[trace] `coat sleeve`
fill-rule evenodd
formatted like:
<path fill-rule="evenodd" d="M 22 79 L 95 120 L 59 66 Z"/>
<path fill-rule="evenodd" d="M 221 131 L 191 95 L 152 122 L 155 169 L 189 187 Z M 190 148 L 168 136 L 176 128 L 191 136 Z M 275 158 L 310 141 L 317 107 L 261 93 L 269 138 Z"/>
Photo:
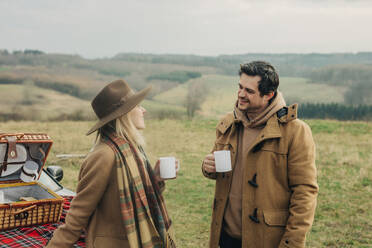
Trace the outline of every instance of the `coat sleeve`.
<path fill-rule="evenodd" d="M 217 150 L 217 139 L 218 141 L 220 137 L 224 135 L 226 131 L 230 128 L 233 123 L 234 117 L 235 119 L 233 112 L 231 112 L 224 116 L 218 123 L 216 127 L 216 140 L 215 140 L 213 148 L 211 152 L 212 153 Z M 215 173 L 209 173 L 203 170 L 203 161 L 201 166 L 202 172 L 204 176 L 210 179 L 215 179 L 217 178 L 217 174 Z"/>
<path fill-rule="evenodd" d="M 216 173 L 210 173 L 206 172 L 203 168 L 203 166 L 204 160 L 201 167 L 202 171 L 202 172 L 204 176 L 210 179 L 216 179 L 217 177 Z M 210 153 L 212 153 L 216 150 L 216 146 L 217 146 L 215 141 L 214 145 Z M 221 135 L 219 131 L 217 129 L 216 132 L 216 140 L 217 140 L 220 135 Z"/>
<path fill-rule="evenodd" d="M 54 233 L 52 238 L 46 247 L 50 248 L 54 247 L 63 248 L 72 247 L 74 243 L 78 240 L 82 231 L 88 226 L 89 219 L 94 212 L 96 207 L 103 195 L 108 184 L 110 175 L 112 171 L 115 160 L 114 152 L 107 146 L 106 149 L 100 149 L 89 154 L 85 161 L 83 163 L 80 170 L 76 195 L 71 203 L 70 209 L 66 217 L 65 224 L 61 225 Z"/>
<path fill-rule="evenodd" d="M 289 217 L 287 222 L 286 229 L 279 246 L 280 248 L 285 247 L 296 247 L 301 248 L 305 247 L 306 234 L 310 229 L 314 219 L 316 204 L 316 199 L 318 191 L 317 179 L 315 161 L 315 146 L 310 128 L 305 123 L 298 121 L 298 125 L 293 127 L 294 133 L 291 143 L 289 144 L 288 161 L 288 176 L 289 186 L 292 193 L 290 200 L 289 213 Z"/>

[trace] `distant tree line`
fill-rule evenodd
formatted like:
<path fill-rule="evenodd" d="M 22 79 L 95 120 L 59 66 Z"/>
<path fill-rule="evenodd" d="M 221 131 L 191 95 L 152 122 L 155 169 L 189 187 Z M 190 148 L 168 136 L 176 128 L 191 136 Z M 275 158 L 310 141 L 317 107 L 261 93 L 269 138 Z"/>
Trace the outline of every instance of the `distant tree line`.
<path fill-rule="evenodd" d="M 270 62 L 278 69 L 281 76 L 300 77 L 308 76 L 312 69 L 337 64 L 341 65 L 350 64 L 372 64 L 372 52 L 360 52 L 358 53 L 339 53 L 321 54 L 317 53 L 303 54 L 292 54 L 288 53 L 284 54 L 254 53 L 235 55 L 222 55 L 214 57 L 210 56 L 184 55 L 162 55 L 148 54 L 122 53 L 117 55 L 112 59 L 117 60 L 133 62 L 169 64 L 177 64 L 193 66 L 205 66 L 218 68 L 221 74 L 236 75 L 239 68 L 239 64 L 249 62 L 255 60 L 264 60 Z"/>
<path fill-rule="evenodd" d="M 56 82 L 39 80 L 35 79 L 31 79 L 31 80 L 35 86 L 42 88 L 55 90 L 55 91 L 66 94 L 76 97 L 84 99 L 90 99 L 91 96 L 86 93 L 82 92 L 82 90 L 76 85 L 71 84 L 62 82 Z M 30 80 L 30 79 L 18 77 L 0 76 L 0 85 L 3 84 L 18 84 L 16 85 L 26 84 L 24 83 Z"/>
<path fill-rule="evenodd" d="M 101 74 L 105 75 L 109 75 L 119 77 L 125 77 L 131 74 L 130 73 L 130 72 L 125 71 L 121 69 L 107 68 L 98 68 L 97 71 Z"/>
<path fill-rule="evenodd" d="M 349 86 L 355 83 L 360 82 L 372 81 L 372 64 L 368 65 L 354 65 L 350 64 L 348 65 L 336 65 L 328 66 L 317 69 L 312 70 L 307 76 L 311 81 L 309 82 L 322 83 L 339 86 Z"/>
<path fill-rule="evenodd" d="M 371 105 L 372 103 L 372 77 L 370 80 L 366 81 L 359 81 L 351 85 L 348 89 L 344 94 L 344 100 L 346 104 L 353 105 L 353 106 L 367 104 Z"/>
<path fill-rule="evenodd" d="M 203 66 L 217 68 L 220 74 L 236 75 L 239 68 L 239 64 L 249 62 L 255 60 L 264 60 L 273 64 L 278 70 L 281 76 L 300 77 L 309 77 L 314 72 L 311 70 L 333 65 L 358 65 L 367 64 L 372 65 L 372 52 L 318 54 L 320 53 L 302 54 L 276 54 L 254 53 L 235 55 L 205 56 L 191 55 L 162 55 L 146 54 L 126 53 L 118 54 L 112 58 L 89 60 L 76 55 L 47 54 L 38 50 L 27 49 L 23 51 L 14 51 L 11 53 L 4 49 L 0 51 L 0 64 L 9 65 L 15 65 L 19 64 L 32 65 L 59 66 L 84 67 L 98 71 L 102 69 L 99 73 L 116 76 L 127 76 L 128 71 L 124 70 L 123 66 L 118 66 L 117 62 L 123 61 L 141 63 L 166 64 L 177 64 L 189 66 Z"/>
<path fill-rule="evenodd" d="M 328 104 L 320 103 L 306 103 L 300 105 L 298 109 L 298 115 L 300 118 L 315 119 L 325 119 L 348 120 L 372 120 L 372 105 L 360 105 L 354 106 L 346 105 L 335 103 Z"/>
<path fill-rule="evenodd" d="M 84 98 L 80 89 L 78 86 L 66 83 L 56 82 L 49 82 L 39 81 L 35 81 L 34 84 L 39 87 L 42 88 L 55 90 L 55 91 L 73 96 L 80 98 Z"/>
<path fill-rule="evenodd" d="M 78 60 L 73 63 L 70 64 L 71 67 L 78 69 L 83 69 L 96 71 L 101 74 L 119 77 L 124 77 L 130 75 L 131 73 L 121 66 L 119 66 L 114 63 L 110 63 L 106 60 L 100 60 L 88 61 L 90 62 L 83 60 Z"/>
<path fill-rule="evenodd" d="M 24 78 L 16 77 L 4 76 L 0 75 L 0 84 L 14 84 L 18 85 L 23 84 L 25 80 Z"/>
<path fill-rule="evenodd" d="M 48 67 L 57 66 L 67 66 L 73 63 L 77 63 L 79 62 L 83 63 L 85 60 L 79 56 L 75 55 L 50 54 L 47 54 L 41 51 L 35 50 L 26 49 L 25 51 L 13 51 L 13 53 L 10 53 L 6 50 L 0 50 L 0 65 L 19 65 L 40 66 L 44 66 Z"/>
<path fill-rule="evenodd" d="M 89 112 L 79 109 L 69 114 L 67 114 L 63 113 L 55 116 L 43 117 L 42 118 L 42 114 L 40 110 L 34 110 L 26 112 L 27 111 L 14 111 L 10 113 L 0 113 L 0 122 L 13 121 L 39 121 L 43 119 L 43 120 L 48 121 L 67 121 L 65 120 L 74 121 L 92 121 L 96 119 L 96 117 Z"/>
<path fill-rule="evenodd" d="M 103 59 L 99 60 L 88 60 L 76 55 L 51 54 L 47 54 L 42 51 L 29 49 L 23 50 L 25 51 L 20 50 L 14 51 L 11 53 L 4 49 L 0 51 L 0 65 L 17 65 L 40 66 L 52 67 L 54 66 L 69 67 L 79 69 L 83 69 L 95 71 L 99 73 L 104 75 L 108 75 L 118 77 L 125 77 L 131 74 L 122 66 L 117 64 L 112 60 Z"/>
<path fill-rule="evenodd" d="M 11 55 L 9 54 L 17 55 L 21 54 L 30 55 L 39 55 L 46 54 L 43 51 L 30 49 L 25 49 L 24 51 L 20 50 L 16 50 L 11 53 L 6 49 L 0 49 L 0 55 Z"/>
<path fill-rule="evenodd" d="M 339 86 L 344 86 L 348 87 L 347 91 L 344 94 L 344 100 L 345 104 L 351 105 L 372 104 L 372 65 L 333 65 L 313 70 L 307 75 L 311 82 L 318 83 L 322 83 L 330 85 Z"/>
<path fill-rule="evenodd" d="M 202 76 L 203 75 L 199 72 L 189 71 L 175 71 L 168 73 L 158 74 L 152 75 L 148 77 L 147 78 L 148 81 L 155 80 L 166 80 L 180 83 L 184 83 L 189 80 L 192 79 L 197 78 Z"/>

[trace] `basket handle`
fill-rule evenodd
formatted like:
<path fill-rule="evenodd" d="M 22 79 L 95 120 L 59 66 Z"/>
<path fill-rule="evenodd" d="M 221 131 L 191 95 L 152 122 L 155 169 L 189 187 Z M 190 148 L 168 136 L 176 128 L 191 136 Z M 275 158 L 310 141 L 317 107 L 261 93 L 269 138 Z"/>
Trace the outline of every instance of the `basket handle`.
<path fill-rule="evenodd" d="M 16 215 L 17 215 L 27 211 L 30 210 L 34 209 L 37 205 L 33 205 L 31 206 L 30 206 L 26 208 L 16 211 L 11 214 Z"/>
<path fill-rule="evenodd" d="M 8 136 L 16 136 L 17 139 L 21 139 L 24 135 L 24 133 L 1 133 L 0 135 L 0 139 L 1 139 Z"/>

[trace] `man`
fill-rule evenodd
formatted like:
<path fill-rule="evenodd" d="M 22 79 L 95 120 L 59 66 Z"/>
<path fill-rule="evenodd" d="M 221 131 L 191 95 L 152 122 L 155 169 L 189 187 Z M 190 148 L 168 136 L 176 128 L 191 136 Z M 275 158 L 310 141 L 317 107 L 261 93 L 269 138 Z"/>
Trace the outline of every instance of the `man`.
<path fill-rule="evenodd" d="M 226 115 L 218 124 L 216 129 L 216 139 L 212 153 L 217 150 L 230 150 L 232 166 L 232 171 L 223 173 L 216 172 L 213 154 L 208 154 L 203 161 L 202 170 L 205 176 L 216 181 L 215 194 L 211 227 L 210 248 L 261 247 L 304 247 L 306 235 L 313 222 L 318 190 L 316 179 L 315 154 L 315 146 L 309 126 L 297 118 L 297 104 L 285 108 L 285 102 L 281 94 L 277 89 L 279 85 L 279 77 L 273 66 L 265 62 L 256 61 L 241 65 L 239 73 L 240 77 L 237 101 L 233 112 Z"/>

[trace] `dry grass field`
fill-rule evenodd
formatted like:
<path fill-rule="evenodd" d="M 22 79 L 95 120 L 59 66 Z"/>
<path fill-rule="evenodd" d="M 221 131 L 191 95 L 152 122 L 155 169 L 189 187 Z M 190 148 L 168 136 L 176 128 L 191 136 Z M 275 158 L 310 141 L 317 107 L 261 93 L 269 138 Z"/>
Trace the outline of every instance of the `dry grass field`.
<path fill-rule="evenodd" d="M 311 126 L 317 147 L 318 182 L 320 187 L 316 217 L 312 230 L 308 237 L 307 247 L 371 247 L 372 237 L 372 124 L 361 122 L 343 122 L 320 120 L 306 121 Z M 181 168 L 178 178 L 167 182 L 167 187 L 165 193 L 166 202 L 175 227 L 176 236 L 179 247 L 207 247 L 212 202 L 214 190 L 214 181 L 203 178 L 200 167 L 202 159 L 211 149 L 214 140 L 216 120 L 179 121 L 175 120 L 148 120 L 144 134 L 148 144 L 146 149 L 153 164 L 159 156 L 173 155 L 181 160 Z M 28 131 L 37 132 L 46 132 L 52 136 L 54 143 L 51 153 L 48 158 L 47 164 L 57 164 L 63 167 L 65 175 L 62 183 L 71 189 L 75 188 L 77 175 L 82 159 L 61 160 L 56 158 L 56 154 L 69 153 L 86 154 L 94 142 L 94 135 L 85 137 L 85 133 L 91 126 L 93 122 L 8 122 L 0 124 L 0 132 L 24 132 Z"/>

